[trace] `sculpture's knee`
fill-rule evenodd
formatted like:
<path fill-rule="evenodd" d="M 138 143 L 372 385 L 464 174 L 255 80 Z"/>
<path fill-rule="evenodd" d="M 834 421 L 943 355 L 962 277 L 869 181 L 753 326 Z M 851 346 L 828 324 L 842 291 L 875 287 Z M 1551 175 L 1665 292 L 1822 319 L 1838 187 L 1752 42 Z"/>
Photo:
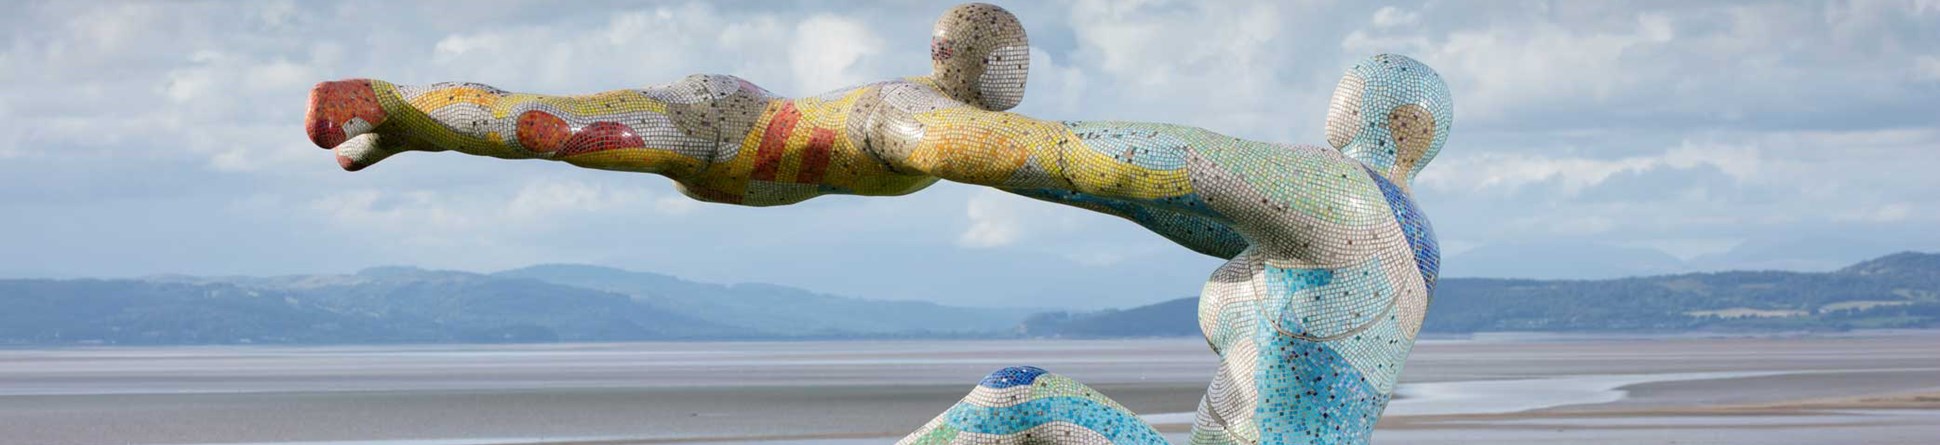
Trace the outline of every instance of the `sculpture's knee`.
<path fill-rule="evenodd" d="M 973 391 L 955 406 L 903 440 L 903 444 L 975 443 L 1001 445 L 1044 444 L 1166 444 L 1164 437 L 1120 404 L 1079 383 L 1032 366 L 1015 366 L 998 370 L 985 377 Z"/>
<path fill-rule="evenodd" d="M 1049 373 L 1045 369 L 1032 366 L 1012 366 L 995 371 L 985 377 L 979 382 L 979 386 L 998 389 L 1032 384 L 1041 376 Z"/>

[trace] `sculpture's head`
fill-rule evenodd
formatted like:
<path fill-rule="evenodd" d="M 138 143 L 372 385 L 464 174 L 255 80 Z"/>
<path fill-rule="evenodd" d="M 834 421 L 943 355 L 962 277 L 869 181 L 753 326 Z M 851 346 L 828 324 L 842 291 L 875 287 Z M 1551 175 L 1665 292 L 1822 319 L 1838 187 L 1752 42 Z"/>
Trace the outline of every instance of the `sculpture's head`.
<path fill-rule="evenodd" d="M 951 8 L 936 23 L 932 37 L 931 52 L 933 67 L 932 77 L 945 94 L 959 101 L 991 111 L 1003 111 L 1016 106 L 1023 97 L 1029 62 L 1029 48 L 1025 30 L 1015 16 L 998 6 L 981 3 L 968 3 Z"/>
<path fill-rule="evenodd" d="M 1411 183 L 1416 174 L 1434 158 L 1446 141 L 1453 119 L 1450 91 L 1440 76 L 1424 64 L 1404 56 L 1383 54 L 1361 61 L 1348 70 L 1333 95 L 1326 123 L 1326 133 L 1329 144 L 1397 182 Z"/>

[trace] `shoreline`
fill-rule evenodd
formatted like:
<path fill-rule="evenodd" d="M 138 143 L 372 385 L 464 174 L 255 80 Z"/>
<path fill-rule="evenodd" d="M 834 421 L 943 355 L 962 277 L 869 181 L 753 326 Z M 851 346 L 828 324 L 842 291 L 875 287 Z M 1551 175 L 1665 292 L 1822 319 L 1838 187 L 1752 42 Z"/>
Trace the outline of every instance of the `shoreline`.
<path fill-rule="evenodd" d="M 947 409 L 993 368 L 1031 362 L 1086 383 L 1146 417 L 1174 441 L 1187 430 L 1213 365 L 1202 341 L 1148 340 L 950 343 L 852 342 L 736 344 L 524 345 L 515 347 L 302 349 L 298 348 L 0 351 L 0 438 L 46 445 L 602 445 L 696 443 L 715 445 L 849 445 L 890 443 Z M 1933 334 L 1853 337 L 1769 338 L 1426 343 L 1416 348 L 1395 401 L 1376 430 L 1376 444 L 1535 443 L 1663 444 L 1701 434 L 1715 444 L 1814 445 L 1855 437 L 1866 443 L 1930 444 L 1940 433 L 1940 344 Z"/>
<path fill-rule="evenodd" d="M 596 349 L 642 345 L 796 345 L 806 343 L 880 343 L 885 344 L 1082 342 L 1093 343 L 1131 342 L 1158 340 L 1203 340 L 1199 335 L 1179 336 L 1121 337 L 1040 337 L 960 336 L 922 337 L 816 337 L 703 338 L 632 341 L 591 341 L 512 343 L 218 343 L 196 344 L 136 344 L 88 343 L 44 344 L 0 343 L 0 352 L 67 351 L 160 351 L 281 349 L 326 351 L 333 350 L 353 351 L 369 349 L 438 351 L 472 349 Z M 1826 330 L 1662 331 L 1485 331 L 1462 333 L 1421 333 L 1416 344 L 1455 343 L 1529 343 L 1602 341 L 1737 339 L 1796 339 L 1925 336 L 1940 337 L 1940 328 L 1882 328 L 1876 329 Z"/>

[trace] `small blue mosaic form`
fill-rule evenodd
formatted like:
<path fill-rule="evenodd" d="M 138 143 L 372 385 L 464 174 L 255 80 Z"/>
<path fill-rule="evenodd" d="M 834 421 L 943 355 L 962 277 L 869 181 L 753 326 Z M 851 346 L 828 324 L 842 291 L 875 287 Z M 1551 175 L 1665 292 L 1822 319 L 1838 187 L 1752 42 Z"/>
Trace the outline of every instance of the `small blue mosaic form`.
<path fill-rule="evenodd" d="M 987 388 L 1000 389 L 1033 384 L 1039 376 L 1043 375 L 1048 372 L 1043 369 L 1031 366 L 1017 366 L 1005 368 L 990 374 L 980 381 L 979 385 Z"/>
<path fill-rule="evenodd" d="M 1412 198 L 1393 183 L 1371 168 L 1367 168 L 1368 173 L 1380 188 L 1387 202 L 1393 210 L 1395 219 L 1402 229 L 1403 234 L 1414 254 L 1417 266 L 1427 288 L 1427 292 L 1432 295 L 1437 282 L 1439 261 L 1439 248 L 1431 225 L 1428 219 L 1419 209 Z"/>

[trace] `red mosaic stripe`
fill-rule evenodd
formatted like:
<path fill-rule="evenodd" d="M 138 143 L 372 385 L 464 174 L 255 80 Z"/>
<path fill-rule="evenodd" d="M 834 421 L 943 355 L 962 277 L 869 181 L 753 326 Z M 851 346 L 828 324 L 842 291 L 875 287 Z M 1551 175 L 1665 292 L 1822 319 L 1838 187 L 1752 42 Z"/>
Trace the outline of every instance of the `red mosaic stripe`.
<path fill-rule="evenodd" d="M 829 129 L 819 128 L 813 131 L 805 151 L 802 155 L 800 167 L 795 182 L 810 184 L 817 184 L 821 182 L 829 164 L 835 133 Z"/>
<path fill-rule="evenodd" d="M 786 102 L 783 106 L 771 119 L 763 134 L 763 138 L 756 153 L 755 164 L 750 178 L 756 180 L 773 181 L 779 168 L 780 162 L 786 147 L 787 140 L 800 118 L 800 113 L 791 102 Z"/>

